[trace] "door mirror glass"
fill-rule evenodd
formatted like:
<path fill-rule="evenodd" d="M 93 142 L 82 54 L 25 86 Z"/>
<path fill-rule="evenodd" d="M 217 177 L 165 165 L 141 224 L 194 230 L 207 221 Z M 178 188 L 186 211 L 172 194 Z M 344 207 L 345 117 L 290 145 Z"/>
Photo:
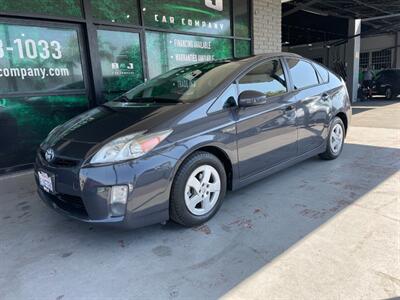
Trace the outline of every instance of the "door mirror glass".
<path fill-rule="evenodd" d="M 265 104 L 267 101 L 267 96 L 263 93 L 258 91 L 254 91 L 250 90 L 251 91 L 244 91 L 240 94 L 239 99 L 239 106 L 242 107 L 248 107 L 260 105 Z"/>

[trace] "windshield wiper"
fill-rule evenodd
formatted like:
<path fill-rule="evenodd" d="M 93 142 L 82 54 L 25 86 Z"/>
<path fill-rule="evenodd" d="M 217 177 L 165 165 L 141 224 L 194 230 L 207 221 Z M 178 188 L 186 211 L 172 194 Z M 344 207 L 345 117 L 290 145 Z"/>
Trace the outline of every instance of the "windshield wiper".
<path fill-rule="evenodd" d="M 149 97 L 137 97 L 135 98 L 129 99 L 129 102 L 142 103 L 182 103 L 182 101 L 178 99 L 167 98 Z"/>
<path fill-rule="evenodd" d="M 127 96 L 123 95 L 113 101 L 117 102 L 130 103 L 147 103 L 145 104 L 154 103 L 181 103 L 184 102 L 178 99 L 167 98 L 151 97 L 140 97 L 128 98 Z"/>
<path fill-rule="evenodd" d="M 127 96 L 123 95 L 118 98 L 113 101 L 117 102 L 129 102 L 131 101 Z"/>

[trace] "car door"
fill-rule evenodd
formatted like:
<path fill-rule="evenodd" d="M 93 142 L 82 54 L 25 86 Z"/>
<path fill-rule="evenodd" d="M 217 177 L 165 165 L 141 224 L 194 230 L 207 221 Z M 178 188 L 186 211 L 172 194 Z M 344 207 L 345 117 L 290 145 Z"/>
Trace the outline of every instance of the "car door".
<path fill-rule="evenodd" d="M 292 85 L 295 92 L 298 107 L 297 110 L 298 137 L 298 154 L 300 155 L 315 149 L 324 143 L 329 123 L 329 117 L 331 109 L 331 95 L 329 91 L 329 85 L 327 81 L 323 82 L 324 76 L 319 76 L 316 70 L 311 62 L 297 58 L 285 58 L 291 79 Z"/>
<path fill-rule="evenodd" d="M 239 106 L 237 113 L 237 141 L 240 177 L 242 179 L 254 175 L 296 156 L 297 149 L 296 106 L 295 100 L 289 92 L 286 76 L 283 70 L 281 59 L 273 59 L 258 64 L 238 80 L 239 98 L 241 93 L 248 91 L 253 91 L 260 92 L 267 96 L 267 101 L 263 104 L 244 108 Z"/>

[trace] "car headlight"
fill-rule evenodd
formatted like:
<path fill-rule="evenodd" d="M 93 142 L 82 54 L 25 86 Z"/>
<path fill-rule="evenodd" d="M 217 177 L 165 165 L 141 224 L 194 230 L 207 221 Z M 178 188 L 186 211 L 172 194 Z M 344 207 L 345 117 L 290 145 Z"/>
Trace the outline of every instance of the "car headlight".
<path fill-rule="evenodd" d="M 165 131 L 159 132 L 151 134 L 146 134 L 143 132 L 136 133 L 118 138 L 108 143 L 99 150 L 93 157 L 90 162 L 91 164 L 116 162 L 138 158 L 144 155 L 149 152 L 153 149 L 172 133 L 172 130 L 167 130 Z"/>

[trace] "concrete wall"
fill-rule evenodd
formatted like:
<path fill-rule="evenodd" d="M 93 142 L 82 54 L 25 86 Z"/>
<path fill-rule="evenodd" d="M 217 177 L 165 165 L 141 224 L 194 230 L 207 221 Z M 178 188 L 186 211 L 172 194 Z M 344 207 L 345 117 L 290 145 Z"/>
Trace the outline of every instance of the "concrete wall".
<path fill-rule="evenodd" d="M 400 68 L 400 47 L 399 49 L 400 43 L 400 32 L 397 32 L 396 36 L 396 40 L 395 57 L 395 62 L 396 68 Z"/>
<path fill-rule="evenodd" d="M 318 59 L 322 58 L 322 63 L 328 67 L 333 69 L 337 62 L 344 62 L 346 54 L 346 45 L 341 45 L 336 47 L 326 48 L 323 43 L 316 43 L 311 46 L 306 45 L 302 45 L 293 47 L 283 47 L 283 51 L 295 53 L 307 58 L 314 60 L 318 60 Z"/>
<path fill-rule="evenodd" d="M 383 35 L 379 35 L 368 37 L 362 38 L 360 48 L 361 52 L 370 52 L 377 51 L 395 46 L 396 39 L 396 35 L 394 34 L 387 34 Z"/>
<path fill-rule="evenodd" d="M 284 47 L 283 51 L 293 52 L 308 58 L 313 59 L 323 57 L 323 63 L 329 67 L 333 67 L 336 61 L 345 61 L 346 44 L 336 47 L 326 48 L 323 43 L 316 43 L 311 45 L 313 46 L 304 45 L 289 47 Z M 392 57 L 392 66 L 396 68 L 400 68 L 400 49 L 395 47 L 396 45 L 396 34 L 386 34 L 382 35 L 379 35 L 361 38 L 360 51 L 361 53 L 378 51 L 384 49 L 393 48 Z M 398 43 L 400 43 L 400 31 L 398 34 Z"/>
<path fill-rule="evenodd" d="M 253 0 L 253 35 L 254 39 L 253 44 L 254 54 L 257 54 L 271 52 L 281 52 L 281 0 Z"/>

